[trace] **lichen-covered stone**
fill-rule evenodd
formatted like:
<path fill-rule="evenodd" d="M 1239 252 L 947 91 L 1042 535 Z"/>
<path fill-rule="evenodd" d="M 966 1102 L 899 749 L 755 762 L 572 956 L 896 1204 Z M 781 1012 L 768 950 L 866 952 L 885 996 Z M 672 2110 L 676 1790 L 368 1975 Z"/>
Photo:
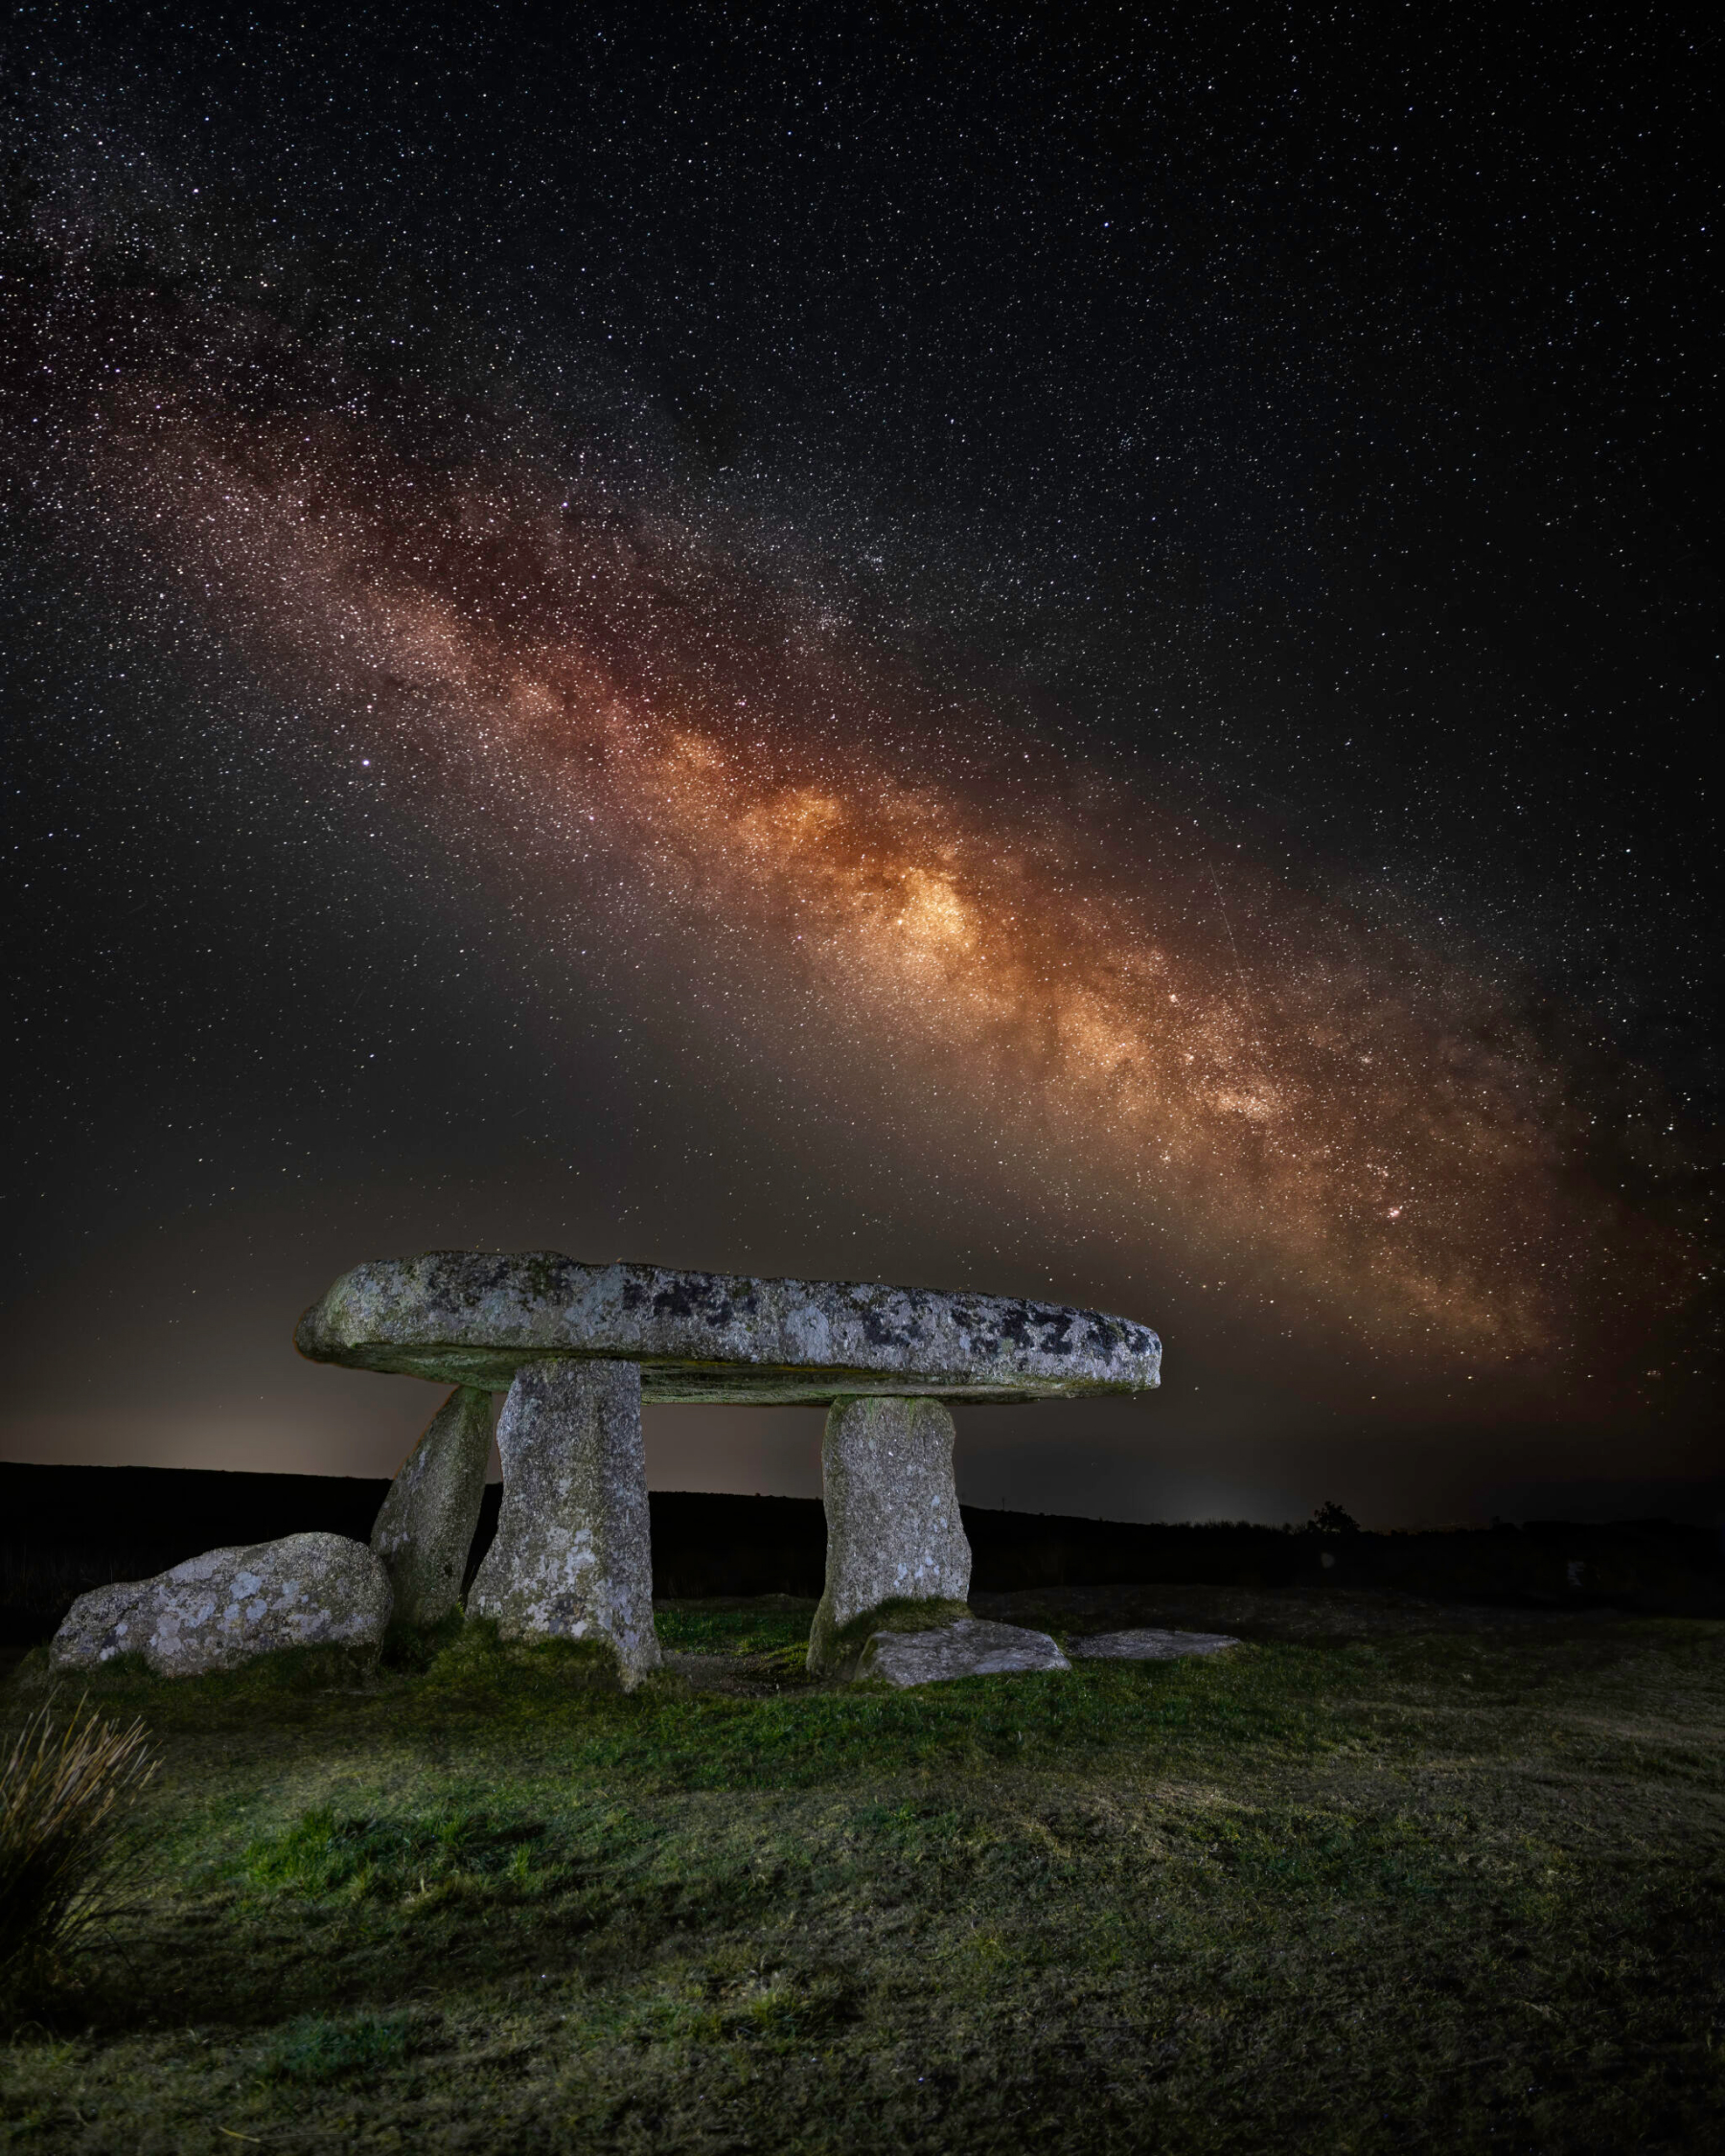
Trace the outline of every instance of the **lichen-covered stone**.
<path fill-rule="evenodd" d="M 1070 1664 L 1050 1637 L 1036 1631 L 969 1617 L 933 1630 L 918 1632 L 881 1631 L 870 1636 L 856 1667 L 856 1681 L 879 1680 L 899 1687 L 975 1677 L 1069 1670 Z"/>
<path fill-rule="evenodd" d="M 954 1432 L 952 1414 L 939 1400 L 874 1396 L 837 1401 L 828 1413 L 822 1452 L 827 1556 L 824 1592 L 811 1632 L 807 1665 L 814 1671 L 831 1674 L 858 1652 L 857 1621 L 890 1601 L 963 1603 L 970 1588 L 971 1551 L 961 1522 L 953 1468 Z"/>
<path fill-rule="evenodd" d="M 1015 1298 L 866 1284 L 750 1278 L 629 1264 L 588 1265 L 556 1253 L 505 1254 L 453 1250 L 361 1265 L 338 1280 L 300 1320 L 295 1345 L 311 1360 L 482 1388 L 505 1388 L 522 1364 L 558 1357 L 620 1359 L 641 1365 L 646 1396 L 656 1402 L 733 1401 L 824 1405 L 840 1397 L 873 1393 L 983 1401 L 1141 1391 L 1160 1384 L 1161 1346 L 1155 1332 L 1120 1318 Z"/>
<path fill-rule="evenodd" d="M 267 1653 L 294 1647 L 335 1646 L 375 1654 L 392 1617 L 392 1594 L 384 1566 L 367 1546 L 332 1533 L 308 1532 L 266 1543 L 215 1549 L 185 1561 L 154 1578 L 96 1589 L 78 1598 L 51 1644 L 50 1663 L 59 1669 L 94 1668 L 124 1654 L 140 1653 L 158 1676 L 186 1676 L 230 1668 Z"/>
<path fill-rule="evenodd" d="M 397 1618 L 415 1625 L 433 1626 L 457 1605 L 481 1506 L 492 1436 L 491 1395 L 482 1389 L 457 1388 L 439 1411 L 392 1482 L 373 1527 L 370 1545 L 389 1571 Z"/>
<path fill-rule="evenodd" d="M 1140 1628 L 1068 1640 L 1067 1654 L 1075 1659 L 1117 1659 L 1156 1661 L 1212 1654 L 1240 1643 L 1234 1637 L 1154 1628 Z"/>
<path fill-rule="evenodd" d="M 632 1364 L 556 1361 L 524 1364 L 516 1374 L 496 1432 L 503 1471 L 503 1496 L 496 1536 L 477 1572 L 468 1602 L 468 1615 L 493 1618 L 505 1639 L 560 1637 L 610 1647 L 628 1685 L 660 1663 L 653 1619 L 650 1525 L 640 1414 L 640 1375 Z"/>

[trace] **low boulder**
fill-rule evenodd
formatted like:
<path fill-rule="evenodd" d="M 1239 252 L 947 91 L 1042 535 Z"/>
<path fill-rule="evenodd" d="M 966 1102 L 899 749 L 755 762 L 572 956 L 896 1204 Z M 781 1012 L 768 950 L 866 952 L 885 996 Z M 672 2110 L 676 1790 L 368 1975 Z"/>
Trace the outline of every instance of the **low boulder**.
<path fill-rule="evenodd" d="M 1139 1628 L 1068 1640 L 1067 1653 L 1073 1658 L 1157 1661 L 1212 1654 L 1239 1643 L 1233 1637 L 1154 1628 Z"/>
<path fill-rule="evenodd" d="M 1051 1638 L 1034 1630 L 973 1618 L 962 1618 L 936 1629 L 913 1632 L 882 1631 L 870 1635 L 856 1668 L 856 1681 L 880 1680 L 898 1688 L 968 1677 L 1068 1670 L 1070 1665 Z"/>
<path fill-rule="evenodd" d="M 150 1580 L 110 1584 L 78 1598 L 50 1646 L 50 1666 L 58 1669 L 95 1668 L 127 1653 L 142 1653 L 154 1674 L 185 1677 L 233 1667 L 258 1657 L 290 1647 L 335 1646 L 375 1653 L 380 1646 L 392 1614 L 392 1593 L 386 1568 L 367 1546 L 332 1533 L 308 1531 L 272 1542 L 215 1549 L 185 1561 Z"/>

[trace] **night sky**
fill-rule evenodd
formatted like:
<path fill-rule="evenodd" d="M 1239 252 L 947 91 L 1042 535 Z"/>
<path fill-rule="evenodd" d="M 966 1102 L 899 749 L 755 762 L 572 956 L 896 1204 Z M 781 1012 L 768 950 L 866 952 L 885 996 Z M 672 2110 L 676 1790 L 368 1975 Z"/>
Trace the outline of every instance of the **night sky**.
<path fill-rule="evenodd" d="M 388 1474 L 437 1402 L 430 1388 L 299 1365 L 288 1337 L 300 1309 L 358 1259 L 465 1245 L 1024 1293 L 1119 1310 L 1163 1334 L 1164 1389 L 1147 1400 L 960 1414 L 965 1499 L 1126 1517 L 1298 1517 L 1337 1497 L 1371 1525 L 1655 1510 L 1698 1518 L 1717 1502 L 1718 835 L 1711 794 L 1717 622 L 1709 57 L 1697 11 L 1208 9 L 1090 15 L 950 8 L 193 10 L 20 8 L 1 49 L 0 421 L 12 1060 L 3 1457 Z M 818 1414 L 661 1409 L 648 1418 L 656 1486 L 817 1490 Z"/>

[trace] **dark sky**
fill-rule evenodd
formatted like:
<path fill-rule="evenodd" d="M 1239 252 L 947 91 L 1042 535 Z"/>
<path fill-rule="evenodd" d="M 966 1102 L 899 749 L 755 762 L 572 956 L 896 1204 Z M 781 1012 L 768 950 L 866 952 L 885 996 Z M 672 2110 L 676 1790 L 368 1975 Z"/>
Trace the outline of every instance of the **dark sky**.
<path fill-rule="evenodd" d="M 1119 1516 L 1297 1516 L 1336 1496 L 1377 1525 L 1557 1508 L 1701 1510 L 1716 1500 L 1717 826 L 1712 799 L 1717 578 L 1708 19 L 1697 11 L 1208 9 L 1091 15 L 957 8 L 160 10 L 19 8 L 6 28 L 0 369 L 12 1058 L 4 1456 L 388 1473 L 434 1403 L 426 1388 L 297 1365 L 293 1318 L 357 1259 L 463 1244 L 1015 1291 L 1118 1309 L 1163 1333 L 1167 1382 L 1152 1400 L 961 1415 L 963 1496 Z M 648 1433 L 659 1486 L 814 1490 L 817 1416 L 663 1410 Z"/>

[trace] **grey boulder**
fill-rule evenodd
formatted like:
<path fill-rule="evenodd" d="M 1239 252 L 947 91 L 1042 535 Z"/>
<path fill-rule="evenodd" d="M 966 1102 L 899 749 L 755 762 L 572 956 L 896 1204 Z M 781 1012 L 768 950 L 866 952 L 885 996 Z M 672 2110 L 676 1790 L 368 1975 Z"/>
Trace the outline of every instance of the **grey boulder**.
<path fill-rule="evenodd" d="M 856 1668 L 856 1681 L 878 1680 L 899 1688 L 969 1677 L 1069 1670 L 1070 1665 L 1051 1638 L 1037 1631 L 974 1618 L 964 1618 L 932 1630 L 914 1632 L 877 1632 L 868 1639 Z"/>
<path fill-rule="evenodd" d="M 1233 1637 L 1154 1628 L 1140 1628 L 1068 1640 L 1067 1653 L 1075 1659 L 1111 1659 L 1157 1661 L 1213 1654 L 1239 1643 Z"/>
<path fill-rule="evenodd" d="M 173 1678 L 232 1668 L 259 1656 L 288 1648 L 331 1645 L 375 1653 L 380 1645 L 392 1613 L 392 1592 L 384 1566 L 368 1547 L 334 1533 L 309 1532 L 257 1545 L 218 1548 L 189 1559 L 151 1579 L 98 1588 L 77 1599 L 50 1647 L 50 1666 L 67 1669 L 95 1668 L 126 1653 L 142 1653 L 153 1673 Z"/>

